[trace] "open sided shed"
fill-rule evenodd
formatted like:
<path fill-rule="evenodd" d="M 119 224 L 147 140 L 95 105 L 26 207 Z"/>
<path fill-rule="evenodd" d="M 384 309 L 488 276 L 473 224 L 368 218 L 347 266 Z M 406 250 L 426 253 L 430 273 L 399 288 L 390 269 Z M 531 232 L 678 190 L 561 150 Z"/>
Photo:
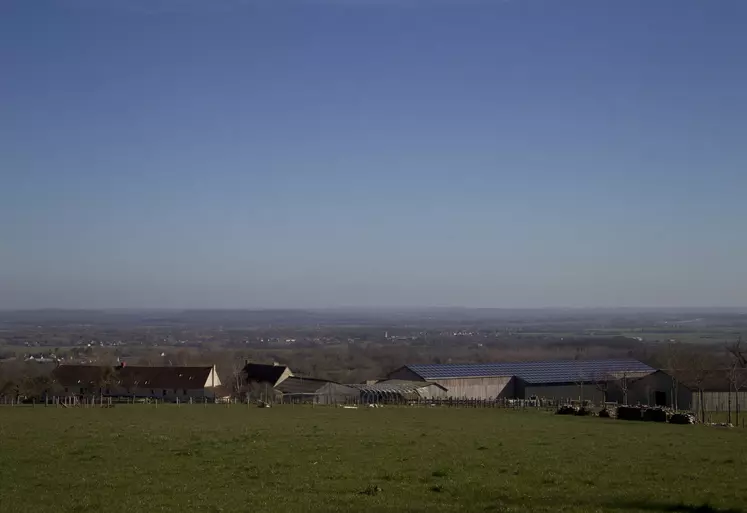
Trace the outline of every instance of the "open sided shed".
<path fill-rule="evenodd" d="M 334 382 L 320 379 L 293 376 L 285 379 L 273 388 L 281 401 L 281 402 L 298 403 L 331 404 L 342 404 L 354 401 L 358 399 L 359 393 L 356 389 Z"/>
<path fill-rule="evenodd" d="M 351 384 L 346 386 L 358 390 L 360 395 L 360 401 L 366 403 L 398 403 L 423 400 L 446 397 L 447 391 L 445 387 L 436 383 L 431 383 L 420 381 L 386 380 L 371 384 Z"/>

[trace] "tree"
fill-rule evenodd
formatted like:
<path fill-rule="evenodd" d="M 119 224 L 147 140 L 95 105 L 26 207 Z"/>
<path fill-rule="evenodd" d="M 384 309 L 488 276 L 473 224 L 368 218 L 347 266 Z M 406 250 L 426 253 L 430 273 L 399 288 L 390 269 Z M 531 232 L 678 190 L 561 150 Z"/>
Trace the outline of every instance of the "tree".
<path fill-rule="evenodd" d="M 747 349 L 744 348 L 742 344 L 742 338 L 740 334 L 737 339 L 733 344 L 727 346 L 727 350 L 730 354 L 736 363 L 738 367 L 743 368 L 747 368 Z"/>
<path fill-rule="evenodd" d="M 628 405 L 629 376 L 628 376 L 627 372 L 622 372 L 620 373 L 615 373 L 616 380 L 614 384 L 619 388 L 622 394 L 622 405 Z"/>
<path fill-rule="evenodd" d="M 610 380 L 613 378 L 608 374 L 596 372 L 592 374 L 591 379 L 592 382 L 595 387 L 602 395 L 603 402 L 607 402 L 608 398 L 608 394 L 610 385 Z"/>
<path fill-rule="evenodd" d="M 691 350 L 684 359 L 683 375 L 689 384 L 696 389 L 698 396 L 698 412 L 701 423 L 705 421 L 704 386 L 705 382 L 713 373 L 713 364 L 712 359 L 709 355 L 700 353 Z"/>
<path fill-rule="evenodd" d="M 231 393 L 232 397 L 242 400 L 247 399 L 248 401 L 248 389 L 246 380 L 246 376 L 244 372 L 244 359 L 234 360 L 231 366 Z"/>
<path fill-rule="evenodd" d="M 583 406 L 584 402 L 584 384 L 588 382 L 588 379 L 580 369 L 577 374 L 575 379 L 575 383 L 579 388 L 580 395 L 579 396 L 580 405 Z"/>
<path fill-rule="evenodd" d="M 727 370 L 727 379 L 729 383 L 729 406 L 728 421 L 731 422 L 731 408 L 732 404 L 731 395 L 733 391 L 735 398 L 735 423 L 739 424 L 740 405 L 739 398 L 740 391 L 747 386 L 747 352 L 742 346 L 742 339 L 740 335 L 735 343 L 725 346 L 730 358 L 729 366 Z"/>
<path fill-rule="evenodd" d="M 683 354 L 683 350 L 681 342 L 670 342 L 667 346 L 666 361 L 667 371 L 671 379 L 671 390 L 672 406 L 675 410 L 679 410 L 679 389 Z"/>

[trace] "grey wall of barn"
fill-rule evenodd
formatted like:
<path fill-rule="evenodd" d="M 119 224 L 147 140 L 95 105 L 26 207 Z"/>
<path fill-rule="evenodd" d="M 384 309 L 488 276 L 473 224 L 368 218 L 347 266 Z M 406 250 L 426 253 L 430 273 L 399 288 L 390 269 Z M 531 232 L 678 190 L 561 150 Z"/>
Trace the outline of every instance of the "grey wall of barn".
<path fill-rule="evenodd" d="M 412 371 L 406 367 L 402 367 L 388 374 L 387 379 L 393 379 L 409 381 L 425 381 L 421 376 Z"/>
<path fill-rule="evenodd" d="M 544 384 L 538 385 L 523 383 L 520 387 L 520 391 L 523 395 L 517 395 L 518 398 L 527 399 L 531 397 L 536 397 L 542 399 L 548 399 L 560 401 L 564 400 L 577 401 L 582 400 L 596 403 L 600 403 L 605 400 L 604 393 L 597 387 L 593 384 L 585 384 L 581 386 L 577 384 Z"/>
<path fill-rule="evenodd" d="M 455 398 L 478 399 L 513 398 L 515 394 L 514 387 L 514 379 L 511 375 L 507 377 L 454 378 L 452 379 L 434 379 L 428 381 L 442 385 L 447 389 L 446 396 Z"/>
<path fill-rule="evenodd" d="M 444 398 L 449 397 L 449 392 L 435 385 L 425 385 L 422 387 L 418 388 L 417 393 L 422 399 L 429 399 Z"/>
<path fill-rule="evenodd" d="M 677 406 L 679 410 L 687 410 L 692 408 L 693 392 L 681 384 L 677 384 L 676 391 L 671 376 L 662 371 L 658 371 L 642 378 L 628 381 L 628 404 L 656 405 L 656 392 L 665 394 L 666 401 L 666 406 L 671 407 Z M 611 400 L 623 403 L 623 395 L 622 388 L 619 381 L 610 384 L 610 392 Z M 673 401 L 676 394 L 677 400 Z"/>
<path fill-rule="evenodd" d="M 731 411 L 735 412 L 738 406 L 740 413 L 747 412 L 747 391 L 741 391 L 737 393 L 724 391 L 703 391 L 704 412 L 727 412 L 729 409 L 729 396 L 731 396 Z M 700 397 L 697 391 L 692 392 L 692 411 L 696 412 L 700 411 Z"/>
<path fill-rule="evenodd" d="M 316 391 L 316 402 L 319 404 L 341 404 L 359 399 L 360 394 L 359 390 L 336 383 L 327 383 Z"/>

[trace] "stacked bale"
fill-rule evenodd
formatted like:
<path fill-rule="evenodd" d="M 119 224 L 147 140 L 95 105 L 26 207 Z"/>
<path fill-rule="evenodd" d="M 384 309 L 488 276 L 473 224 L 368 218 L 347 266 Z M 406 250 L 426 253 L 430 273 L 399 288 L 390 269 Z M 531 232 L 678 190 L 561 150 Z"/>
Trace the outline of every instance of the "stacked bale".
<path fill-rule="evenodd" d="M 599 412 L 598 416 L 601 418 L 615 418 L 616 414 L 614 410 L 610 409 L 609 409 L 605 407 Z"/>
<path fill-rule="evenodd" d="M 667 422 L 667 414 L 665 410 L 658 408 L 650 408 L 643 411 L 643 420 L 651 422 Z"/>
<path fill-rule="evenodd" d="M 642 409 L 638 407 L 622 406 L 617 409 L 617 418 L 623 420 L 642 420 Z"/>
<path fill-rule="evenodd" d="M 580 407 L 575 413 L 575 415 L 580 416 L 590 416 L 594 414 L 594 413 L 591 409 L 584 407 Z"/>
<path fill-rule="evenodd" d="M 690 413 L 675 413 L 670 417 L 669 422 L 673 424 L 695 424 L 696 420 L 694 415 Z"/>
<path fill-rule="evenodd" d="M 574 406 L 568 405 L 562 405 L 564 406 L 560 406 L 556 412 L 556 414 L 561 415 L 576 415 L 578 411 L 578 408 Z"/>

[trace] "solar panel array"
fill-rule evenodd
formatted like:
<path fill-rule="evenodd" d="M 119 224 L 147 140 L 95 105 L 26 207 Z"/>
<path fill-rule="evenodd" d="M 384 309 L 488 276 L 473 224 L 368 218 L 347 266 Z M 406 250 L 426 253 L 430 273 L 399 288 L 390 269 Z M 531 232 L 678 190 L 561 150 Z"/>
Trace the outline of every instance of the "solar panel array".
<path fill-rule="evenodd" d="M 606 359 L 604 360 L 581 360 L 547 361 L 477 364 L 438 364 L 408 365 L 407 368 L 424 378 L 428 380 L 476 377 L 502 377 L 515 376 L 530 384 L 567 383 L 582 381 L 589 382 L 627 375 L 631 377 L 639 377 L 656 371 L 639 361 L 631 359 Z"/>

